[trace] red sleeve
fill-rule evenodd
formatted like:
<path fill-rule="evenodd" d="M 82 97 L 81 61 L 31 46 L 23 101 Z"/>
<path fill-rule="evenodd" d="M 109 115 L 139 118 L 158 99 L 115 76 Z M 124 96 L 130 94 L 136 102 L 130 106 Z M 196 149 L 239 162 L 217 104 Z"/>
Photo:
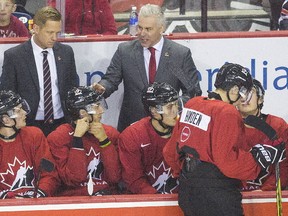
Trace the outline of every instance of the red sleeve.
<path fill-rule="evenodd" d="M 40 130 L 41 129 L 35 128 L 33 126 L 33 135 L 34 140 L 33 145 L 33 149 L 36 145 L 35 158 L 35 163 L 37 171 L 37 175 L 39 175 L 40 173 L 39 188 L 40 189 L 45 192 L 47 196 L 53 196 L 60 184 L 60 180 L 56 169 L 55 162 L 51 153 L 50 150 L 47 140 L 45 136 Z M 50 166 L 44 167 L 40 167 L 41 162 L 44 158 L 45 159 L 47 160 Z M 51 169 L 50 171 L 50 167 L 51 165 Z"/>
<path fill-rule="evenodd" d="M 111 142 L 111 144 L 106 147 L 102 148 L 100 148 L 101 156 L 105 168 L 104 171 L 105 181 L 108 181 L 108 183 L 117 183 L 121 178 L 121 167 L 118 154 L 117 141 L 118 141 L 119 133 L 117 130 L 111 127 L 108 127 L 104 125 L 105 130 L 108 137 Z"/>
<path fill-rule="evenodd" d="M 288 126 L 286 122 L 281 118 L 275 116 L 269 115 L 268 116 L 266 122 L 271 125 L 277 132 L 278 137 L 283 139 L 283 140 L 286 144 L 286 155 L 287 153 L 288 147 L 287 142 L 288 144 Z M 280 177 L 281 185 L 282 189 L 285 189 L 288 185 L 288 161 L 287 159 L 280 163 Z M 276 179 L 275 166 L 273 166 L 273 168 L 270 174 L 265 181 L 261 188 L 263 190 L 275 190 L 276 188 Z"/>
<path fill-rule="evenodd" d="M 68 123 L 57 128 L 56 130 L 49 134 L 47 138 L 54 158 L 56 162 L 58 171 L 61 178 L 64 183 L 70 186 L 79 186 L 79 184 L 87 179 L 87 164 L 86 155 L 84 149 L 80 149 L 72 148 L 71 143 L 73 139 L 73 134 L 74 130 Z"/>
<path fill-rule="evenodd" d="M 22 22 L 16 17 L 12 15 L 11 17 L 11 21 L 12 29 L 15 33 L 16 31 L 17 37 L 31 37 L 31 36 L 28 30 L 23 22 Z"/>
<path fill-rule="evenodd" d="M 131 132 L 130 127 L 123 131 L 119 137 L 119 155 L 123 170 L 122 171 L 122 176 L 124 181 L 127 185 L 128 189 L 133 193 L 138 194 L 153 194 L 157 192 L 156 189 L 151 186 L 147 180 L 142 163 L 141 158 L 141 150 L 140 145 L 138 139 L 139 136 L 143 136 L 143 134 L 137 134 L 137 136 Z"/>
<path fill-rule="evenodd" d="M 115 20 L 109 3 L 108 0 L 101 0 L 100 2 L 99 0 L 99 5 L 103 13 L 101 17 L 100 15 L 101 22 L 102 32 L 103 35 L 115 35 L 117 34 L 117 30 Z"/>
<path fill-rule="evenodd" d="M 260 168 L 250 152 L 245 151 L 241 148 L 246 140 L 244 134 L 245 134 L 243 121 L 239 113 L 235 110 L 227 109 L 222 112 L 217 115 L 215 115 L 213 128 L 215 129 L 212 132 L 211 137 L 213 145 L 212 152 L 212 156 L 214 163 L 221 171 L 225 175 L 231 178 L 234 178 L 242 180 L 248 180 L 257 178 L 259 171 L 260 173 L 261 168 Z M 220 115 L 222 113 L 225 115 Z"/>
<path fill-rule="evenodd" d="M 163 152 L 163 156 L 168 165 L 171 167 L 173 177 L 178 177 L 180 173 L 181 169 L 181 165 L 179 159 L 179 155 L 177 149 L 177 137 L 179 137 L 177 130 L 173 130 L 171 137 L 164 147 Z M 177 124 L 176 123 L 175 128 L 177 128 L 179 123 L 178 121 Z"/>
<path fill-rule="evenodd" d="M 22 23 L 20 23 L 24 25 L 21 25 L 17 26 L 20 27 L 18 29 L 19 33 L 19 37 L 31 37 L 31 36 L 28 30 L 24 24 Z"/>

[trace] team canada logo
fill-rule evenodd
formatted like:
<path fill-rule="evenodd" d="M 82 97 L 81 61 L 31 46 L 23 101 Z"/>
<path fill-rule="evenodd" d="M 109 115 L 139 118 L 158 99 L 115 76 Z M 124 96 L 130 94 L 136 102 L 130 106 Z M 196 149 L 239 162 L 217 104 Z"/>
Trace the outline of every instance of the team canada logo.
<path fill-rule="evenodd" d="M 92 159 L 89 163 L 87 169 L 87 176 L 88 178 L 91 173 L 91 177 L 94 179 L 100 180 L 102 179 L 102 175 L 104 168 L 103 162 L 100 159 L 100 152 L 96 153 L 94 149 L 91 146 L 91 148 L 88 154 L 87 153 L 88 158 L 92 158 Z"/>
<path fill-rule="evenodd" d="M 190 136 L 191 132 L 189 127 L 185 126 L 182 130 L 180 138 L 181 140 L 181 142 L 183 142 L 187 141 Z"/>
<path fill-rule="evenodd" d="M 17 157 L 15 157 L 13 163 L 8 163 L 8 168 L 6 172 L 4 173 L 0 173 L 1 179 L 1 183 L 7 186 L 12 191 L 14 191 L 21 188 L 33 188 L 34 186 L 34 178 L 33 167 L 27 166 L 26 161 L 19 161 Z"/>
<path fill-rule="evenodd" d="M 178 180 L 172 176 L 171 172 L 171 168 L 166 168 L 164 162 L 162 161 L 160 165 L 157 167 L 153 166 L 153 170 L 147 174 L 149 178 L 150 177 L 152 177 L 154 179 L 154 183 L 152 185 L 159 193 L 166 194 L 176 193 L 177 192 L 176 190 L 178 186 Z"/>

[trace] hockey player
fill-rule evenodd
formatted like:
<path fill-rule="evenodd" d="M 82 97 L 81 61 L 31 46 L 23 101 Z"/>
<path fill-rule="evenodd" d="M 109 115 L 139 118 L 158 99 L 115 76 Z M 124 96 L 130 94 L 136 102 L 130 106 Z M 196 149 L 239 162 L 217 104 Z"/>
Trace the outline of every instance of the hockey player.
<path fill-rule="evenodd" d="M 240 104 L 238 107 L 243 119 L 250 115 L 256 116 L 263 120 L 273 128 L 277 133 L 278 139 L 274 141 L 270 140 L 264 133 L 257 129 L 248 125 L 245 125 L 245 134 L 247 138 L 247 150 L 249 151 L 251 147 L 259 143 L 265 143 L 269 144 L 274 145 L 282 141 L 287 143 L 288 139 L 288 126 L 285 120 L 279 117 L 269 114 L 263 114 L 261 111 L 264 104 L 264 99 L 265 91 L 262 85 L 258 80 L 253 79 L 252 97 L 249 103 L 245 104 Z M 263 174 L 261 179 L 258 179 L 244 183 L 243 190 L 255 190 L 260 189 L 265 191 L 268 190 L 276 190 L 275 166 L 271 166 L 269 172 Z M 282 190 L 288 186 L 288 160 L 284 160 L 284 161 L 280 163 L 280 174 Z"/>
<path fill-rule="evenodd" d="M 123 168 L 122 175 L 123 179 L 126 184 L 129 191 L 136 194 L 151 194 L 160 193 L 165 194 L 176 193 L 178 186 L 177 180 L 172 176 L 170 168 L 164 160 L 162 152 L 164 146 L 170 137 L 178 115 L 178 93 L 172 86 L 166 83 L 159 83 L 155 82 L 143 90 L 142 97 L 142 101 L 145 109 L 149 117 L 145 117 L 130 126 L 123 131 L 119 137 L 119 155 Z"/>
<path fill-rule="evenodd" d="M 88 87 L 76 87 L 69 91 L 66 101 L 67 109 L 72 119 L 71 124 L 66 123 L 60 126 L 47 137 L 53 155 L 55 159 L 60 176 L 63 182 L 62 189 L 57 196 L 86 195 L 104 195 L 116 193 L 115 187 L 121 176 L 120 164 L 116 147 L 119 132 L 112 127 L 101 123 L 101 117 L 107 107 L 106 102 L 102 96 Z"/>
<path fill-rule="evenodd" d="M 241 116 L 234 106 L 239 105 L 240 101 L 245 104 L 250 100 L 251 96 L 250 92 L 253 85 L 251 76 L 245 68 L 237 64 L 227 63 L 220 68 L 214 84 L 216 88 L 214 92 L 208 92 L 208 97 L 197 97 L 189 100 L 186 104 L 182 112 L 180 119 L 175 126 L 171 137 L 164 149 L 164 157 L 173 170 L 174 177 L 179 175 L 179 204 L 186 216 L 194 215 L 201 216 L 243 216 L 243 210 L 241 204 L 242 197 L 240 191 L 240 180 L 256 179 L 261 169 L 267 168 L 275 157 L 275 161 L 279 160 L 279 155 L 272 152 L 269 148 L 262 145 L 253 148 L 253 154 L 242 149 L 244 138 L 244 125 Z M 268 153 L 274 158 L 264 157 Z"/>
<path fill-rule="evenodd" d="M 40 129 L 30 126 L 26 126 L 26 115 L 31 111 L 26 101 L 12 91 L 8 91 L 0 91 L 0 159 L 0 173 L 1 177 L 0 190 L 0 199 L 11 198 L 27 198 L 53 196 L 60 182 L 57 172 L 54 165 L 54 161 L 49 148 L 46 138 Z"/>

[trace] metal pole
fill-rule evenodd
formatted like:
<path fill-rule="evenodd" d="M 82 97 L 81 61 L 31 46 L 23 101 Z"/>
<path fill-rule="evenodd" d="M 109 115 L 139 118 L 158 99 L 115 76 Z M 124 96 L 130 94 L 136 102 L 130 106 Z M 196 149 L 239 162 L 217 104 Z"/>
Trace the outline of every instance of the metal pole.
<path fill-rule="evenodd" d="M 179 0 L 179 10 L 180 8 L 179 13 L 181 15 L 185 15 L 186 9 L 185 5 L 186 1 L 187 0 Z"/>
<path fill-rule="evenodd" d="M 56 0 L 56 9 L 61 13 L 62 19 L 61 32 L 61 36 L 63 36 L 64 38 L 65 34 L 65 1 L 67 0 Z"/>
<path fill-rule="evenodd" d="M 208 30 L 207 24 L 208 22 L 208 12 L 207 14 L 208 9 L 207 0 L 201 0 L 201 31 L 203 32 L 207 32 Z"/>

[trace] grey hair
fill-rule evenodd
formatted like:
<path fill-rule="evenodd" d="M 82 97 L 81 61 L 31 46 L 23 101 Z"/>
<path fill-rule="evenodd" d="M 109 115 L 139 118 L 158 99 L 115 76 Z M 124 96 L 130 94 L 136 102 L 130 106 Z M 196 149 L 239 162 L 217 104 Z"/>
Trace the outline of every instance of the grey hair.
<path fill-rule="evenodd" d="M 147 4 L 143 6 L 142 6 L 139 12 L 139 16 L 146 17 L 155 16 L 159 18 L 158 21 L 159 24 L 164 26 L 165 29 L 166 23 L 166 19 L 163 11 L 161 7 L 157 5 L 151 4 Z"/>

